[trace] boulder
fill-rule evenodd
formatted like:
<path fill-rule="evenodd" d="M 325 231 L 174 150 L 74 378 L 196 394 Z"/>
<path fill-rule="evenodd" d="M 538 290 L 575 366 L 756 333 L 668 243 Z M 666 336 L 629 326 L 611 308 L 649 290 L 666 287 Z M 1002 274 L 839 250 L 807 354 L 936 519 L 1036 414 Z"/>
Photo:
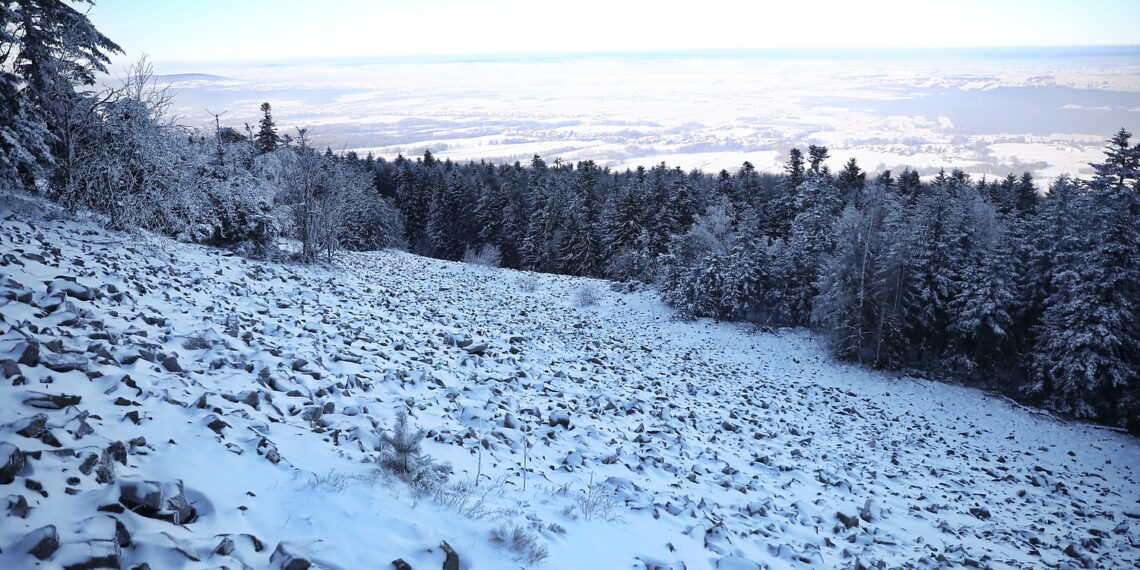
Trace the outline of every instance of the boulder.
<path fill-rule="evenodd" d="M 167 521 L 177 525 L 188 524 L 197 519 L 197 512 L 186 499 L 182 480 L 176 480 L 165 482 L 137 480 L 120 480 L 118 484 L 120 496 L 119 501 L 125 508 L 144 517 Z"/>
<path fill-rule="evenodd" d="M 27 518 L 30 508 L 25 497 L 22 495 L 9 495 L 7 498 L 7 510 L 8 516 L 12 516 L 23 519 Z"/>
<path fill-rule="evenodd" d="M 548 418 L 548 422 L 549 426 L 553 427 L 561 425 L 564 428 L 568 429 L 570 426 L 570 417 L 568 412 L 564 410 L 559 409 L 551 412 Z"/>
<path fill-rule="evenodd" d="M 312 566 L 311 557 L 299 546 L 290 542 L 283 541 L 278 544 L 270 559 L 270 564 L 272 568 L 279 570 L 307 570 Z"/>
<path fill-rule="evenodd" d="M 41 409 L 56 410 L 79 404 L 82 398 L 77 395 L 37 393 L 36 391 L 36 395 L 23 401 L 25 405 Z"/>
<path fill-rule="evenodd" d="M 30 532 L 24 539 L 24 544 L 31 545 L 27 552 L 39 560 L 43 561 L 49 559 L 59 548 L 60 542 L 58 533 L 54 525 L 48 525 Z"/>
<path fill-rule="evenodd" d="M 21 371 L 19 364 L 15 360 L 5 359 L 0 361 L 0 372 L 2 372 L 4 380 L 20 375 Z"/>
<path fill-rule="evenodd" d="M 441 543 L 441 548 L 445 554 L 445 559 L 442 566 L 442 570 L 459 570 L 460 566 L 460 562 L 458 554 L 455 551 L 446 541 Z"/>
<path fill-rule="evenodd" d="M 33 341 L 21 342 L 16 351 L 21 354 L 17 361 L 20 364 L 31 367 L 37 365 L 39 361 L 40 350 L 38 342 Z"/>
<path fill-rule="evenodd" d="M 18 420 L 15 424 L 17 434 L 29 438 L 38 439 L 47 429 L 47 425 L 48 415 L 41 413 L 31 417 Z"/>
<path fill-rule="evenodd" d="M 25 462 L 25 455 L 14 445 L 7 442 L 0 442 L 0 485 L 4 485 L 12 483 L 19 472 L 23 469 Z"/>
<path fill-rule="evenodd" d="M 86 356 L 81 354 L 42 352 L 39 357 L 39 363 L 56 372 L 84 371 L 88 371 L 88 360 Z"/>

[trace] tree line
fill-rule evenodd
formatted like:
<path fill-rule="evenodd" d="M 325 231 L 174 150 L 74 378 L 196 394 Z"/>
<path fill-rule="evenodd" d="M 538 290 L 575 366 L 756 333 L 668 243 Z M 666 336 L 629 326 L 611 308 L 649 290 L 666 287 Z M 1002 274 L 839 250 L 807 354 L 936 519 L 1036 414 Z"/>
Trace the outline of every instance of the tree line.
<path fill-rule="evenodd" d="M 660 165 L 615 171 L 589 161 L 549 163 L 537 155 L 527 164 L 454 163 L 431 155 L 391 159 L 316 151 L 307 130 L 280 136 L 267 102 L 258 126 L 223 127 L 217 114 L 213 133 L 189 130 L 166 117 L 171 95 L 156 85 L 145 63 L 137 64 L 121 87 L 97 90 L 92 86 L 117 47 L 68 4 L 55 0 L 0 1 L 0 110 L 0 182 L 42 191 L 64 205 L 98 211 L 115 227 L 144 227 L 191 241 L 236 248 L 250 255 L 270 255 L 278 237 L 295 238 L 302 261 L 331 257 L 336 250 L 399 247 L 427 256 L 656 286 L 682 318 L 706 317 L 753 322 L 767 327 L 808 326 L 826 336 L 837 357 L 877 368 L 921 373 L 983 385 L 1069 415 L 1140 430 L 1140 147 L 1123 128 L 1111 138 L 1091 180 L 1060 176 L 1042 194 L 1030 174 L 975 180 L 958 169 L 923 181 L 915 171 L 867 173 L 852 158 L 836 173 L 826 167 L 829 151 L 823 145 L 791 150 L 782 175 L 760 173 L 750 164 L 713 175 Z"/>

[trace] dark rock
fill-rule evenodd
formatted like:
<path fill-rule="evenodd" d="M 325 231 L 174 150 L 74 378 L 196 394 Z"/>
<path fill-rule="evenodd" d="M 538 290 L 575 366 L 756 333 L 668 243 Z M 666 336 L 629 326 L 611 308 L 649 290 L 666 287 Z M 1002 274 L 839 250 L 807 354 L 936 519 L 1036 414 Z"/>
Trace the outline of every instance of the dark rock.
<path fill-rule="evenodd" d="M 104 450 L 99 457 L 96 472 L 96 482 L 102 484 L 106 484 L 115 480 L 115 473 L 112 460 L 107 450 Z"/>
<path fill-rule="evenodd" d="M 981 507 L 977 507 L 973 508 L 969 508 L 969 512 L 977 518 L 981 520 L 986 520 L 990 519 L 992 515 L 988 509 Z"/>
<path fill-rule="evenodd" d="M 39 395 L 24 400 L 23 404 L 33 407 L 43 409 L 56 410 L 79 404 L 82 398 L 76 395 L 36 393 Z"/>
<path fill-rule="evenodd" d="M 99 456 L 93 453 L 89 453 L 82 462 L 79 468 L 81 473 L 88 476 L 99 460 Z"/>
<path fill-rule="evenodd" d="M 130 480 L 132 481 L 119 481 L 120 503 L 129 510 L 144 517 L 167 521 L 177 525 L 192 523 L 197 517 L 197 512 L 186 499 L 182 480 L 166 482 Z"/>
<path fill-rule="evenodd" d="M 64 570 L 90 570 L 106 568 L 111 569 L 121 569 L 121 549 L 115 542 L 103 540 L 91 540 L 86 542 L 70 543 L 64 546 L 64 552 L 74 552 L 74 557 L 83 561 L 64 566 Z"/>
<path fill-rule="evenodd" d="M 395 570 L 412 570 L 412 567 L 407 563 L 401 559 L 397 559 L 391 563 Z"/>
<path fill-rule="evenodd" d="M 95 293 L 92 289 L 79 284 L 73 281 L 62 279 L 57 279 L 50 284 L 49 291 L 51 293 L 61 292 L 70 297 L 83 301 L 92 301 L 95 297 Z"/>
<path fill-rule="evenodd" d="M 271 567 L 281 570 L 306 570 L 312 566 L 311 557 L 299 546 L 289 542 L 280 542 L 271 556 L 270 561 Z"/>
<path fill-rule="evenodd" d="M 853 528 L 859 525 L 860 517 L 853 515 L 848 515 L 842 512 L 837 512 L 836 515 L 837 519 L 847 528 Z"/>
<path fill-rule="evenodd" d="M 228 556 L 234 552 L 235 548 L 235 543 L 230 537 L 226 536 L 221 541 L 214 549 L 212 552 L 224 556 Z"/>
<path fill-rule="evenodd" d="M 0 370 L 2 372 L 4 379 L 8 379 L 17 376 L 21 374 L 21 370 L 18 363 L 16 361 L 9 359 L 0 360 Z"/>
<path fill-rule="evenodd" d="M 213 414 L 207 417 L 211 420 L 207 423 L 207 427 L 219 435 L 222 435 L 222 430 L 231 426 Z"/>
<path fill-rule="evenodd" d="M 564 410 L 555 410 L 549 415 L 548 420 L 549 426 L 553 427 L 561 425 L 564 428 L 569 429 L 570 425 L 570 418 L 568 413 Z"/>
<path fill-rule="evenodd" d="M 177 373 L 183 372 L 183 369 L 180 364 L 178 360 L 176 355 L 170 355 L 163 359 L 162 359 L 161 363 L 166 370 L 170 372 Z"/>
<path fill-rule="evenodd" d="M 25 455 L 14 445 L 7 442 L 0 442 L 0 485 L 4 485 L 12 483 L 19 472 L 23 469 L 25 462 Z"/>
<path fill-rule="evenodd" d="M 441 547 L 445 554 L 445 559 L 442 566 L 442 570 L 459 570 L 460 566 L 460 562 L 458 554 L 455 551 L 446 541 L 441 543 Z"/>
<path fill-rule="evenodd" d="M 31 548 L 27 552 L 39 560 L 43 561 L 49 558 L 58 550 L 60 543 L 58 533 L 54 525 L 47 525 L 31 532 L 24 539 L 26 544 L 32 544 Z"/>
<path fill-rule="evenodd" d="M 40 348 L 38 342 L 34 341 L 22 343 L 24 347 L 20 351 L 21 355 L 17 362 L 22 365 L 31 367 L 37 365 L 39 361 Z"/>
<path fill-rule="evenodd" d="M 24 495 L 9 495 L 7 498 L 7 509 L 8 515 L 23 519 L 27 518 L 30 508 Z"/>
<path fill-rule="evenodd" d="M 48 419 L 46 414 L 41 413 L 34 416 L 17 421 L 15 425 L 20 427 L 15 431 L 19 435 L 30 438 L 37 439 L 47 430 L 46 424 Z"/>
<path fill-rule="evenodd" d="M 249 391 L 240 401 L 245 404 L 254 409 L 259 409 L 260 403 L 260 399 L 259 392 L 255 391 Z"/>
<path fill-rule="evenodd" d="M 123 465 L 127 465 L 127 450 L 125 444 L 121 441 L 115 441 L 106 448 L 106 452 L 110 458 L 118 462 Z"/>
<path fill-rule="evenodd" d="M 85 371 L 88 369 L 88 360 L 85 355 L 79 354 L 63 354 L 47 352 L 40 353 L 39 363 L 56 372 Z"/>

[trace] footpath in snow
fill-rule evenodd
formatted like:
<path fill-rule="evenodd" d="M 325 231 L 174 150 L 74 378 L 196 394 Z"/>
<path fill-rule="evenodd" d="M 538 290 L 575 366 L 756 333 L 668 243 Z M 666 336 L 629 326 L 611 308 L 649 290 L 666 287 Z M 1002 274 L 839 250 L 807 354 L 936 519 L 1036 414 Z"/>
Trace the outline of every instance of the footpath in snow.
<path fill-rule="evenodd" d="M 245 260 L 217 250 L 104 230 L 88 220 L 52 219 L 50 206 L 3 193 L 0 209 L 0 568 L 394 568 L 495 569 L 529 567 L 583 569 L 1049 567 L 1140 568 L 1140 445 L 1135 438 L 1107 429 L 1066 422 L 978 391 L 836 364 L 807 333 L 761 334 L 736 324 L 677 321 L 651 290 L 624 294 L 599 281 L 499 270 L 433 260 L 394 251 L 342 254 L 334 264 L 315 267 Z M 448 472 L 446 483 L 412 485 L 380 468 L 384 439 L 400 414 L 426 432 L 422 451 Z"/>

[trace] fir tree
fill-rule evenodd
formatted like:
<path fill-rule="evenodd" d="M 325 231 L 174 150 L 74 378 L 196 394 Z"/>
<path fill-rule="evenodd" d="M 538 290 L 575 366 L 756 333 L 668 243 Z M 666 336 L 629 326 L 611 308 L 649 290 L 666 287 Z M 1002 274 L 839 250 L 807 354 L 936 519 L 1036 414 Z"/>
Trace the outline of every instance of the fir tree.
<path fill-rule="evenodd" d="M 277 135 L 276 125 L 272 118 L 271 111 L 271 105 L 267 102 L 263 102 L 260 107 L 263 116 L 259 123 L 259 127 L 254 140 L 254 144 L 258 154 L 266 154 L 272 152 L 277 149 L 281 142 L 281 138 Z"/>

